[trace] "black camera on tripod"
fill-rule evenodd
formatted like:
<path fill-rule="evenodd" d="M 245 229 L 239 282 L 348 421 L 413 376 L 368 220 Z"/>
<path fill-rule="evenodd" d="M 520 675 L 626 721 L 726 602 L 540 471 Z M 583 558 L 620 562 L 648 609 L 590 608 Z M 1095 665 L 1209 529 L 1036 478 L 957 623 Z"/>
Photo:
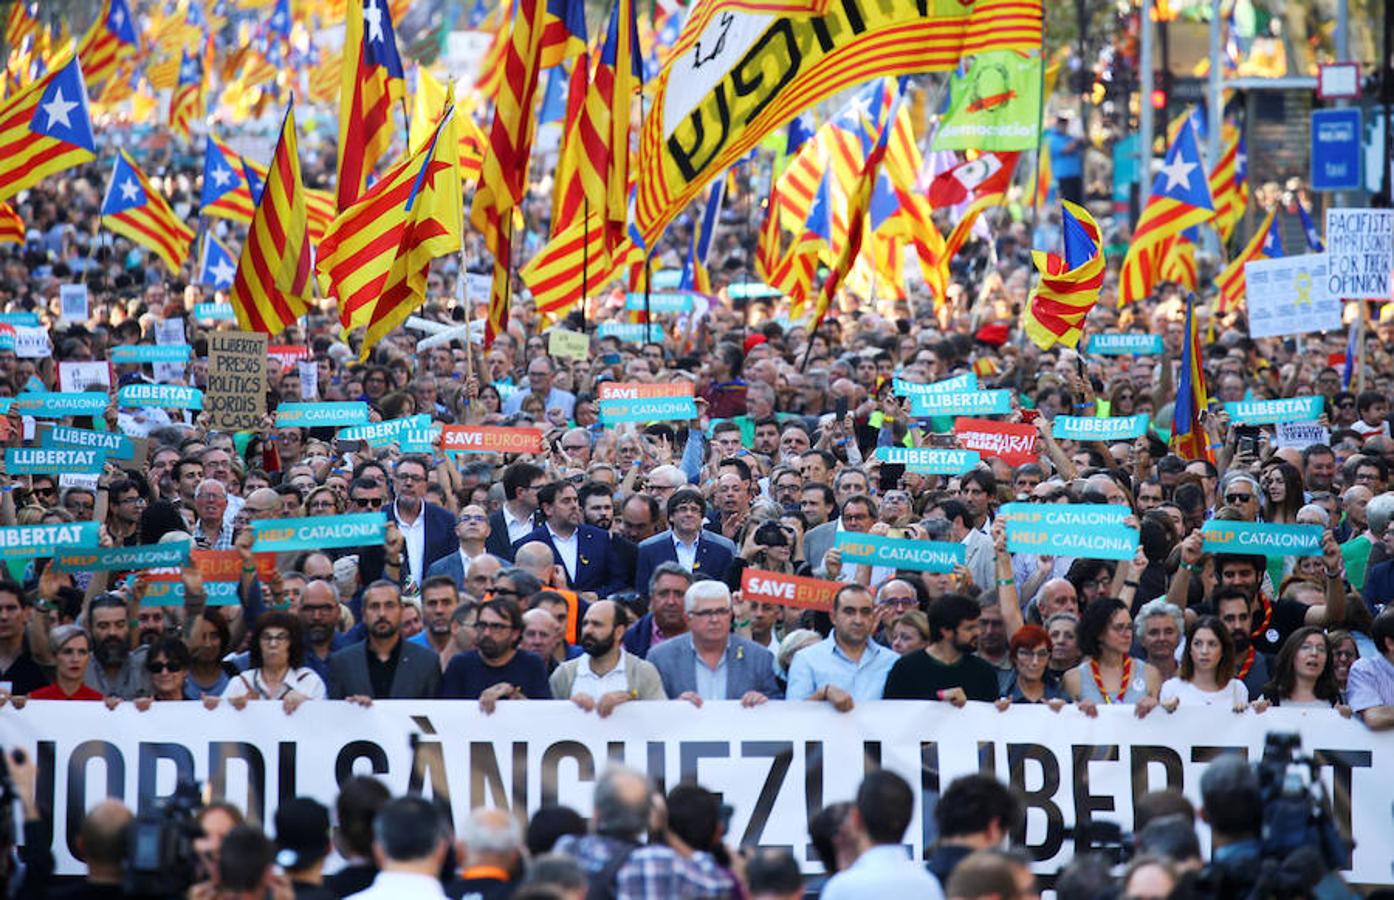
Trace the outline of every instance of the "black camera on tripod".
<path fill-rule="evenodd" d="M 197 860 L 194 845 L 196 839 L 204 835 L 196 817 L 202 803 L 200 787 L 193 781 L 181 778 L 171 796 L 162 799 L 137 815 L 129 825 L 127 861 L 122 887 L 128 896 L 165 897 L 183 896 L 196 879 Z"/>

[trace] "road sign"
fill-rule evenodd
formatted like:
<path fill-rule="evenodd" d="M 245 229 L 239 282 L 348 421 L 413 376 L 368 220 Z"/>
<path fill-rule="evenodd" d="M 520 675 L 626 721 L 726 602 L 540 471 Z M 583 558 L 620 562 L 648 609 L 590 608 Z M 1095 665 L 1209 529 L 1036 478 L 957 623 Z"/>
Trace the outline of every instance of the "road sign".
<path fill-rule="evenodd" d="M 1358 108 L 1314 109 L 1311 114 L 1311 185 L 1314 190 L 1321 191 L 1355 190 L 1361 186 L 1361 138 L 1362 132 L 1361 113 Z"/>

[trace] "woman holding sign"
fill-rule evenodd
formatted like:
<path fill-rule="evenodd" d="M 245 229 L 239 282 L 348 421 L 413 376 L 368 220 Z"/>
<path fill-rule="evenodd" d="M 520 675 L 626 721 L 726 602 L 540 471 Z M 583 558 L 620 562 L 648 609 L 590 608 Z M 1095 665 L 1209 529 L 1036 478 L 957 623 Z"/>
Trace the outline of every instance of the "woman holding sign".
<path fill-rule="evenodd" d="M 1126 704 L 1135 706 L 1136 715 L 1141 719 L 1158 705 L 1161 677 L 1155 667 L 1130 656 L 1133 637 L 1131 616 L 1126 605 L 1116 598 L 1101 598 L 1093 601 L 1085 608 L 1078 627 L 1079 645 L 1085 656 L 1080 665 L 1064 674 L 1061 684 L 1065 692 L 1088 715 L 1096 715 L 1098 705 Z"/>

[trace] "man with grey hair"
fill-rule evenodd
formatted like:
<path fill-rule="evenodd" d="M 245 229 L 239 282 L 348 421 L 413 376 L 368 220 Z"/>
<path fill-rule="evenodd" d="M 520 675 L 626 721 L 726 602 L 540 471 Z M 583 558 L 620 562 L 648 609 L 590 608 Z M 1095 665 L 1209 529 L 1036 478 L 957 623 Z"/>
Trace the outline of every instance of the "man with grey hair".
<path fill-rule="evenodd" d="M 226 488 L 221 481 L 206 477 L 196 486 L 194 498 L 195 523 L 192 533 L 194 543 L 199 549 L 227 550 L 232 548 L 232 528 L 228 526 L 226 515 L 228 507 L 228 497 Z"/>
<path fill-rule="evenodd" d="M 690 631 L 650 650 L 647 658 L 658 670 L 669 699 L 684 699 L 699 707 L 707 700 L 740 700 L 744 706 L 751 707 L 782 696 L 773 672 L 773 654 L 754 642 L 732 633 L 731 591 L 723 582 L 698 580 L 687 589 L 683 600 Z"/>
<path fill-rule="evenodd" d="M 1164 679 L 1175 676 L 1178 666 L 1177 651 L 1185 631 L 1185 618 L 1180 608 L 1163 598 L 1156 598 L 1146 603 L 1139 609 L 1133 623 L 1137 639 L 1145 653 L 1145 661 L 1158 669 Z"/>
<path fill-rule="evenodd" d="M 653 787 L 640 771 L 613 765 L 602 774 L 595 788 L 591 835 L 563 835 L 557 842 L 553 852 L 574 858 L 586 875 L 592 896 L 619 896 L 618 885 L 625 884 L 625 897 L 656 897 L 727 898 L 733 896 L 730 879 L 705 852 L 684 855 L 659 840 L 641 847 L 641 838 L 650 827 L 667 830 L 661 820 L 655 825 Z"/>
<path fill-rule="evenodd" d="M 1257 480 L 1246 472 L 1232 470 L 1221 477 L 1217 501 L 1238 511 L 1246 521 L 1255 522 L 1261 509 L 1261 490 Z"/>
<path fill-rule="evenodd" d="M 524 845 L 522 829 L 517 819 L 504 809 L 480 807 L 472 811 L 459 834 L 456 854 L 462 865 L 460 875 L 445 886 L 445 894 L 452 898 L 479 898 L 486 900 L 511 896 L 522 872 L 523 850 Z"/>
<path fill-rule="evenodd" d="M 686 633 L 688 628 L 684 597 L 693 580 L 692 573 L 676 562 L 664 562 L 655 567 L 647 585 L 636 585 L 641 588 L 647 587 L 650 609 L 626 632 L 623 643 L 625 651 L 641 658 L 646 658 L 650 650 L 665 641 Z"/>
<path fill-rule="evenodd" d="M 1355 543 L 1368 543 L 1368 561 L 1346 557 L 1347 571 L 1355 585 L 1355 572 L 1351 563 L 1357 563 L 1363 583 L 1359 588 L 1367 605 L 1375 612 L 1394 601 L 1394 528 L 1390 525 L 1394 516 L 1394 492 L 1386 492 L 1371 500 L 1366 507 L 1369 528 L 1366 534 L 1343 545 L 1343 553 Z"/>

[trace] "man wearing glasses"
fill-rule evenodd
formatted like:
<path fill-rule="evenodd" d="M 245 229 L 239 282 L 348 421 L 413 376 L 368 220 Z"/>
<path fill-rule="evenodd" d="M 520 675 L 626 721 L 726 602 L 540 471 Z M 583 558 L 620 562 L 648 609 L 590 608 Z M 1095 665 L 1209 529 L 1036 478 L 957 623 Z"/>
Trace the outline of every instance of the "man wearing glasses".
<path fill-rule="evenodd" d="M 535 394 L 543 398 L 543 410 L 549 412 L 553 409 L 560 409 L 566 419 L 572 419 L 576 398 L 574 394 L 553 386 L 555 367 L 550 357 L 543 355 L 532 359 L 527 366 L 527 387 L 516 392 L 504 402 L 502 409 L 503 415 L 514 415 L 521 410 L 522 402 L 527 396 Z"/>
<path fill-rule="evenodd" d="M 688 588 L 684 600 L 689 626 L 687 633 L 664 642 L 648 651 L 647 660 L 658 669 L 668 698 L 685 700 L 700 708 L 704 701 L 739 700 L 744 706 L 752 707 L 781 696 L 773 671 L 773 654 L 755 643 L 732 633 L 731 593 L 724 583 L 717 581 L 697 581 Z"/>
<path fill-rule="evenodd" d="M 436 561 L 427 569 L 426 578 L 445 576 L 451 578 L 456 585 L 463 585 L 473 560 L 486 553 L 485 545 L 490 534 L 488 517 L 483 507 L 473 504 L 462 508 L 454 531 L 459 542 L 458 551 Z"/>
<path fill-rule="evenodd" d="M 119 478 L 111 483 L 108 488 L 99 487 L 99 491 L 107 489 L 109 500 L 109 511 L 106 524 L 108 533 L 116 544 L 122 546 L 133 546 L 139 544 L 139 529 L 140 517 L 148 505 L 147 500 L 137 483 L 125 478 Z"/>
<path fill-rule="evenodd" d="M 389 509 L 389 520 L 395 522 L 403 537 L 405 559 L 393 559 L 389 551 L 386 561 L 389 568 L 395 563 L 401 567 L 402 583 L 419 586 L 433 563 L 452 554 L 457 544 L 454 535 L 456 521 L 448 510 L 425 501 L 429 469 L 425 459 L 415 455 L 403 456 L 397 463 L 393 476 L 395 487 L 395 500 Z"/>

